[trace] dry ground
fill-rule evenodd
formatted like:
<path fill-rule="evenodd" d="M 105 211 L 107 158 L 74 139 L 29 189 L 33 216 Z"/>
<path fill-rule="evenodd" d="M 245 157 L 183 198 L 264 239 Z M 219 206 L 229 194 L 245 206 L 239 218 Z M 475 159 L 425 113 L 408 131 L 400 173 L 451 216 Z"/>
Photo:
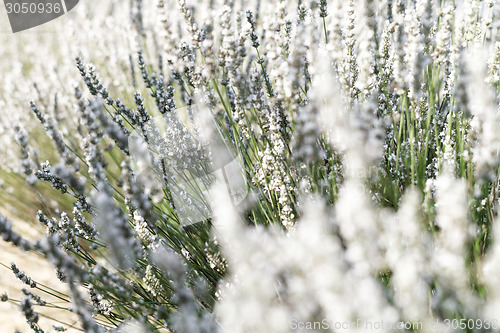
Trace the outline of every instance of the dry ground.
<path fill-rule="evenodd" d="M 10 267 L 10 262 L 15 262 L 18 267 L 38 283 L 48 286 L 59 291 L 66 292 L 67 286 L 59 281 L 56 276 L 54 268 L 43 258 L 32 253 L 25 253 L 0 239 L 0 262 Z M 7 293 L 10 298 L 19 299 L 23 296 L 21 289 L 25 288 L 42 297 L 45 301 L 54 303 L 59 306 L 67 307 L 69 304 L 61 301 L 54 297 L 44 294 L 38 290 L 30 288 L 18 280 L 10 270 L 0 265 L 0 294 Z M 10 302 L 0 303 L 0 332 L 4 333 L 11 332 L 18 330 L 25 332 L 31 331 L 17 305 Z M 47 318 L 48 317 L 54 318 L 70 325 L 76 322 L 76 316 L 67 311 L 37 307 L 35 309 L 46 316 L 40 316 L 39 324 L 43 330 L 54 332 L 53 325 L 60 326 L 61 324 Z M 39 230 L 25 222 L 17 220 L 13 223 L 16 230 L 21 233 L 24 237 L 32 238 L 39 237 Z M 75 328 L 66 330 L 68 332 L 82 332 Z"/>

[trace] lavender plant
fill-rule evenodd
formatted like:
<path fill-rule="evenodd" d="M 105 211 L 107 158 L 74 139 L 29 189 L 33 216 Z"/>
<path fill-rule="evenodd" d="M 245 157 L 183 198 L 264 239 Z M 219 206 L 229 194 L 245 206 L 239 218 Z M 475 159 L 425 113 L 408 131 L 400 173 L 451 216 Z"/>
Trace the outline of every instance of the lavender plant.
<path fill-rule="evenodd" d="M 158 0 L 155 4 L 132 0 L 128 4 L 110 0 L 99 5 L 83 3 L 67 29 L 51 36 L 62 48 L 47 48 L 47 41 L 26 34 L 11 38 L 0 54 L 11 62 L 0 87 L 0 110 L 16 117 L 0 117 L 3 188 L 0 198 L 15 197 L 1 206 L 7 214 L 43 225 L 47 233 L 34 241 L 15 231 L 15 221 L 0 215 L 0 230 L 4 241 L 49 259 L 55 269 L 54 276 L 68 285 L 67 294 L 36 283 L 36 277 L 28 277 L 14 264 L 7 266 L 27 286 L 20 301 L 3 294 L 2 301 L 19 302 L 21 311 L 32 330 L 43 333 L 36 307 L 58 307 L 79 317 L 79 330 L 87 332 L 223 332 L 364 331 L 379 323 L 377 330 L 499 332 L 499 239 L 498 212 L 500 184 L 499 54 L 498 3 L 486 0 L 344 1 L 212 1 Z M 47 59 L 30 59 L 34 49 L 47 49 Z M 43 300 L 43 294 L 56 295 L 66 306 Z"/>

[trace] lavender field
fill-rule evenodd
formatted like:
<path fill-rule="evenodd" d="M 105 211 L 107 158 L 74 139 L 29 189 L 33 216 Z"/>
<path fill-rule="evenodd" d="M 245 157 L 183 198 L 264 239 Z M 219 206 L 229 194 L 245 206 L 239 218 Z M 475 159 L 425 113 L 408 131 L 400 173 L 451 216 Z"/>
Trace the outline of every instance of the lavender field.
<path fill-rule="evenodd" d="M 36 332 L 229 332 L 500 332 L 500 3 L 492 0 L 297 0 L 251 1 L 221 0 L 81 1 L 73 10 L 51 22 L 13 34 L 6 19 L 0 22 L 0 175 L 0 294 L 1 332 L 29 330 Z"/>

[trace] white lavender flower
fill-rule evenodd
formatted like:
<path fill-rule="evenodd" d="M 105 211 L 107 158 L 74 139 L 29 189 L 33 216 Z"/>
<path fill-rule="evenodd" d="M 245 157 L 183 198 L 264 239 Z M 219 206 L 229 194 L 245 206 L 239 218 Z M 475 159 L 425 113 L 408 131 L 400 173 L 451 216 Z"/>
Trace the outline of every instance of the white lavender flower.
<path fill-rule="evenodd" d="M 486 70 L 486 61 L 480 62 L 482 66 L 478 65 L 477 59 L 484 59 L 484 53 L 472 53 L 467 56 L 467 71 L 471 82 L 468 86 L 468 95 L 470 99 L 470 108 L 471 112 L 474 116 L 471 125 L 478 136 L 477 142 L 473 152 L 473 160 L 476 167 L 476 171 L 479 176 L 492 178 L 495 177 L 494 172 L 494 168 L 499 164 L 500 135 L 500 127 L 498 121 L 498 116 L 499 112 L 495 100 L 493 91 L 485 84 Z"/>

